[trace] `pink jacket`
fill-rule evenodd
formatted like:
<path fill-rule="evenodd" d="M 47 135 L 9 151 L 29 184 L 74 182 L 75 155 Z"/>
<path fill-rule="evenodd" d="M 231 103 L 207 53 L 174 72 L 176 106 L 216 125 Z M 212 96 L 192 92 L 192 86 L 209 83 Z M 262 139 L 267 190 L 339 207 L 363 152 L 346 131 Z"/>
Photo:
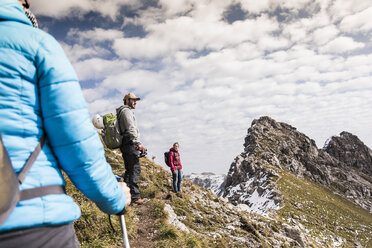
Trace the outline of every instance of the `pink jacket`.
<path fill-rule="evenodd" d="M 171 169 L 171 171 L 175 171 L 177 169 L 182 169 L 182 165 L 181 163 L 180 156 L 179 152 L 171 148 L 168 157 L 169 155 L 169 161 Z"/>

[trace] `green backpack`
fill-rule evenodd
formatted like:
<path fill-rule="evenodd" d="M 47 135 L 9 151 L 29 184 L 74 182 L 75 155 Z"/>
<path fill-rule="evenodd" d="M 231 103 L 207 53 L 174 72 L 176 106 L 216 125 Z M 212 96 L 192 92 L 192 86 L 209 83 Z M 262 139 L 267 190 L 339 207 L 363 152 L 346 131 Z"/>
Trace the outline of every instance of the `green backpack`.
<path fill-rule="evenodd" d="M 103 117 L 104 128 L 102 132 L 102 137 L 105 144 L 108 148 L 113 149 L 119 148 L 121 146 L 123 137 L 120 131 L 119 122 L 117 117 L 118 116 L 112 113 L 108 113 L 110 114 L 105 114 Z"/>

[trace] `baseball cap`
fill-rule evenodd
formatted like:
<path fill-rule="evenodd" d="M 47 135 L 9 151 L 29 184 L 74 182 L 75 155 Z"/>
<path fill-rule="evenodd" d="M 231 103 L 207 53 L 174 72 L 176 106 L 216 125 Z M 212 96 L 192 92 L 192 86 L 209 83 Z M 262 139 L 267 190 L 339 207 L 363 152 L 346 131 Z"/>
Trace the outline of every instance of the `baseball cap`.
<path fill-rule="evenodd" d="M 134 93 L 129 93 L 125 95 L 123 100 L 132 99 L 136 100 L 140 100 L 139 96 L 138 98 Z"/>

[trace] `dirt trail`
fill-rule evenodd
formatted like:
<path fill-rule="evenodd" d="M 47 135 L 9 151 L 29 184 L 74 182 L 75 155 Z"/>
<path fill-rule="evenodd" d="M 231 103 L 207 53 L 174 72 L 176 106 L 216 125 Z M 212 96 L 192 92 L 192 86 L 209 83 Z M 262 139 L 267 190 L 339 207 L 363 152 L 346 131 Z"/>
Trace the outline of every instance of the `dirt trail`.
<path fill-rule="evenodd" d="M 155 247 L 158 231 L 156 227 L 157 223 L 157 219 L 153 215 L 151 212 L 150 201 L 153 199 L 148 199 L 150 200 L 142 205 L 135 205 L 131 206 L 135 214 L 138 219 L 136 221 L 138 230 L 134 237 L 129 237 L 130 248 L 150 248 Z M 169 202 L 169 194 L 162 194 L 160 199 L 165 202 Z"/>
<path fill-rule="evenodd" d="M 135 213 L 138 218 L 138 229 L 137 233 L 135 237 L 129 237 L 129 242 L 131 247 L 136 248 L 142 248 L 147 247 L 149 248 L 154 247 L 156 235 L 155 222 L 156 222 L 155 218 L 151 215 L 149 202 L 146 203 L 142 205 L 132 206 L 132 208 L 135 208 Z"/>

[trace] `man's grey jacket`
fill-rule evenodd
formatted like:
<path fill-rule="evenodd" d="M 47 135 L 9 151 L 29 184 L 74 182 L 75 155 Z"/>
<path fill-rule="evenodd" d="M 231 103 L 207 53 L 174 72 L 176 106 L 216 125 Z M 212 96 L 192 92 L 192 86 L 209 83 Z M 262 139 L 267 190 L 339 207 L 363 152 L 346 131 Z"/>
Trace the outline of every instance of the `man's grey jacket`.
<path fill-rule="evenodd" d="M 119 119 L 119 124 L 121 131 L 123 135 L 123 144 L 125 145 L 130 144 L 134 144 L 136 145 L 140 143 L 140 134 L 134 114 L 130 107 L 127 105 L 123 105 L 116 109 L 117 115 Z"/>

